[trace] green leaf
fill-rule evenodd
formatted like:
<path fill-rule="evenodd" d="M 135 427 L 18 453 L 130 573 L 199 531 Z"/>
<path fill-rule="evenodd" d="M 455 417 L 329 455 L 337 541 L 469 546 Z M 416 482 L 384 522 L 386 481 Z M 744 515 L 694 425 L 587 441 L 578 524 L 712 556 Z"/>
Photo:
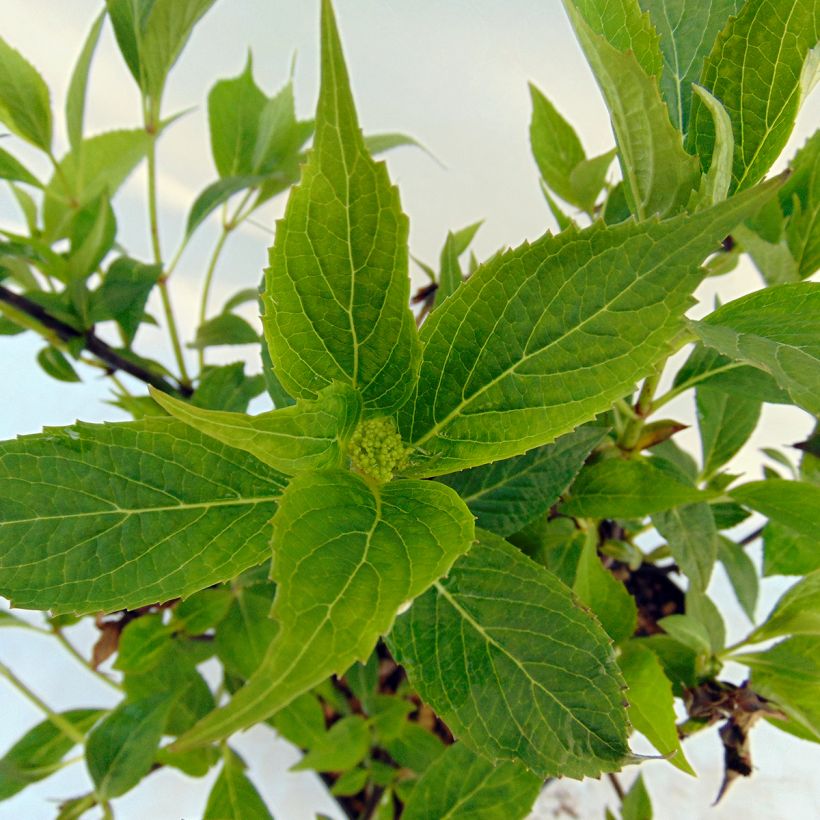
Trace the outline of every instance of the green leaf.
<path fill-rule="evenodd" d="M 818 513 L 820 515 L 820 486 L 809 482 L 780 479 L 769 480 L 747 483 L 733 488 L 730 494 L 736 501 L 761 513 L 777 523 L 787 527 L 800 536 L 816 541 Z M 773 552 L 771 556 L 767 556 L 767 561 L 772 561 L 777 553 Z"/>
<path fill-rule="evenodd" d="M 625 193 L 633 213 L 641 220 L 656 214 L 665 215 L 677 212 L 685 206 L 699 180 L 698 161 L 684 151 L 680 134 L 670 121 L 668 109 L 661 98 L 656 77 L 660 74 L 660 54 L 657 50 L 657 36 L 646 15 L 641 15 L 641 35 L 645 42 L 644 59 L 635 50 L 628 25 L 612 34 L 612 26 L 605 27 L 603 37 L 598 23 L 588 24 L 589 13 L 584 14 L 578 7 L 586 4 L 593 5 L 593 0 L 565 0 L 565 4 L 579 40 L 598 82 L 609 109 L 618 148 L 625 185 Z M 611 4 L 612 9 L 622 5 L 640 15 L 637 3 L 623 1 Z M 653 48 L 657 54 L 657 64 L 654 59 Z M 619 43 L 622 34 L 626 42 Z"/>
<path fill-rule="evenodd" d="M 291 767 L 292 770 L 343 771 L 354 767 L 366 757 L 370 748 L 370 733 L 367 722 L 361 715 L 351 715 L 336 722 L 322 738 L 298 763 Z"/>
<path fill-rule="evenodd" d="M 8 799 L 21 791 L 31 784 L 46 778 L 59 768 L 60 763 L 76 744 L 74 739 L 67 736 L 51 722 L 47 720 L 38 724 L 30 730 L 12 746 L 0 760 L 0 801 Z M 96 709 L 77 709 L 61 713 L 61 717 L 83 734 L 93 726 L 104 712 Z"/>
<path fill-rule="evenodd" d="M 577 196 L 575 187 L 570 180 L 571 172 L 587 157 L 576 133 L 572 127 L 561 115 L 539 89 L 530 83 L 529 87 L 532 104 L 532 113 L 530 125 L 530 141 L 533 154 L 544 182 L 560 197 L 567 202 L 585 210 L 590 210 L 595 203 Z"/>
<path fill-rule="evenodd" d="M 750 621 L 755 622 L 755 613 L 759 591 L 758 573 L 754 564 L 742 546 L 723 536 L 719 536 L 718 543 L 718 557 L 725 569 L 737 599 Z"/>
<path fill-rule="evenodd" d="M 621 820 L 652 820 L 653 815 L 651 801 L 648 793 L 645 787 L 642 775 L 639 774 L 624 798 L 621 805 Z"/>
<path fill-rule="evenodd" d="M 389 639 L 391 651 L 424 701 L 432 706 L 461 741 L 492 761 L 516 759 L 540 776 L 564 775 L 578 778 L 620 768 L 627 753 L 625 711 L 622 705 L 622 679 L 616 666 L 609 638 L 560 581 L 497 536 L 482 531 L 480 542 L 454 566 L 450 573 L 397 620 Z"/>
<path fill-rule="evenodd" d="M 55 379 L 63 382 L 74 383 L 82 381 L 73 366 L 62 352 L 53 346 L 47 346 L 40 351 L 37 356 L 37 362 L 48 375 Z"/>
<path fill-rule="evenodd" d="M 786 591 L 777 602 L 765 622 L 756 629 L 749 640 L 757 642 L 785 635 L 820 635 L 820 569 L 807 575 Z"/>
<path fill-rule="evenodd" d="M 267 721 L 276 729 L 278 734 L 293 744 L 302 748 L 311 748 L 321 741 L 326 734 L 324 710 L 322 703 L 314 693 L 308 692 L 298 697 Z"/>
<path fill-rule="evenodd" d="M 708 635 L 711 652 L 717 656 L 726 646 L 726 630 L 722 615 L 712 600 L 702 591 L 691 587 L 686 591 L 685 602 L 685 610 L 687 617 L 691 617 L 703 625 Z"/>
<path fill-rule="evenodd" d="M 796 530 L 781 520 L 770 519 L 763 531 L 764 558 L 763 576 L 782 575 L 802 575 L 820 568 L 820 552 L 817 548 L 816 534 L 807 535 Z"/>
<path fill-rule="evenodd" d="M 361 768 L 357 768 L 345 772 L 336 780 L 331 789 L 331 793 L 335 796 L 350 796 L 355 795 L 364 789 L 367 784 L 370 775 L 367 769 Z"/>
<path fill-rule="evenodd" d="M 269 177 L 262 175 L 246 175 L 244 176 L 232 176 L 221 179 L 207 186 L 198 196 L 191 207 L 186 224 L 186 237 L 190 237 L 211 213 L 235 194 L 251 188 L 257 187 Z"/>
<path fill-rule="evenodd" d="M 476 754 L 461 742 L 450 746 L 427 770 L 415 785 L 402 815 L 403 820 L 424 820 L 461 817 L 473 820 L 508 820 L 525 817 L 530 810 L 541 788 L 541 779 L 521 765 L 513 762 L 503 762 L 496 765 Z"/>
<path fill-rule="evenodd" d="M 260 795 L 244 771 L 245 765 L 241 758 L 227 747 L 223 754 L 223 767 L 210 792 L 202 820 L 273 820 L 272 816 Z"/>
<path fill-rule="evenodd" d="M 104 11 L 96 18 L 86 39 L 72 74 L 66 98 L 66 108 L 65 112 L 67 131 L 70 146 L 74 150 L 78 149 L 82 142 L 87 89 L 90 67 L 106 15 Z"/>
<path fill-rule="evenodd" d="M 67 612 L 93 612 L 132 608 L 191 594 L 263 561 L 268 553 L 269 523 L 285 478 L 245 453 L 222 445 L 168 417 L 155 417 L 132 423 L 48 428 L 45 433 L 2 443 L 0 451 L 0 593 L 24 607 Z"/>
<path fill-rule="evenodd" d="M 211 319 L 205 321 L 197 330 L 195 340 L 189 347 L 199 350 L 214 346 L 255 344 L 259 343 L 259 336 L 255 329 L 244 319 L 234 313 L 222 313 Z"/>
<path fill-rule="evenodd" d="M 684 614 L 674 614 L 660 619 L 658 623 L 670 637 L 697 654 L 707 656 L 711 654 L 712 648 L 711 638 L 704 624 L 694 617 Z"/>
<path fill-rule="evenodd" d="M 39 188 L 43 187 L 42 183 L 30 172 L 14 157 L 9 153 L 0 148 L 0 179 L 22 182 Z"/>
<path fill-rule="evenodd" d="M 744 0 L 639 0 L 641 8 L 649 13 L 652 23 L 660 36 L 660 46 L 663 56 L 663 72 L 660 76 L 660 87 L 670 111 L 673 124 L 683 133 L 687 133 L 692 100 L 693 84 L 699 79 L 705 59 L 711 50 L 717 36 L 730 16 L 736 14 Z"/>
<path fill-rule="evenodd" d="M 734 138 L 731 121 L 725 109 L 720 102 L 704 88 L 695 85 L 693 90 L 712 115 L 715 131 L 715 143 L 708 171 L 703 174 L 698 192 L 694 194 L 687 207 L 690 210 L 720 202 L 727 198 L 731 184 L 734 150 Z"/>
<path fill-rule="evenodd" d="M 132 343 L 143 319 L 148 298 L 162 273 L 162 266 L 157 264 L 146 264 L 127 257 L 120 257 L 110 265 L 99 288 L 92 294 L 89 315 L 91 321 L 96 322 L 114 319 L 120 327 L 127 343 Z"/>
<path fill-rule="evenodd" d="M 247 376 L 244 371 L 244 362 L 236 362 L 222 366 L 208 366 L 202 372 L 198 386 L 190 401 L 193 406 L 209 409 L 241 413 L 246 411 L 251 400 L 265 391 L 265 381 L 261 375 Z"/>
<path fill-rule="evenodd" d="M 439 305 L 454 292 L 462 284 L 463 274 L 458 259 L 461 254 L 466 250 L 482 223 L 477 222 L 454 233 L 449 231 L 440 256 L 440 273 L 438 281 L 438 287 L 436 291 L 434 307 Z"/>
<path fill-rule="evenodd" d="M 562 582 L 571 587 L 574 582 L 578 563 L 585 544 L 585 533 L 576 527 L 573 521 L 567 518 L 557 518 L 549 521 L 546 516 L 541 519 L 508 539 L 537 563 L 543 566 L 558 577 Z"/>
<path fill-rule="evenodd" d="M 399 736 L 384 740 L 384 746 L 390 755 L 399 765 L 418 773 L 424 773 L 444 752 L 446 747 L 439 738 L 416 723 L 406 722 Z"/>
<path fill-rule="evenodd" d="M 99 723 L 90 734 L 86 746 L 86 762 L 98 796 L 104 800 L 124 794 L 136 785 L 150 771 L 172 701 L 164 693 L 143 700 L 122 703 Z"/>
<path fill-rule="evenodd" d="M 569 497 L 561 510 L 570 515 L 588 517 L 619 518 L 636 518 L 705 499 L 707 494 L 677 479 L 672 475 L 647 461 L 606 459 L 583 469 L 571 487 Z"/>
<path fill-rule="evenodd" d="M 422 476 L 438 475 L 516 455 L 547 443 L 595 417 L 632 390 L 636 382 L 674 349 L 682 314 L 703 274 L 698 265 L 740 220 L 755 209 L 774 189 L 766 188 L 750 194 L 752 201 L 737 197 L 696 214 L 658 222 L 607 227 L 598 222 L 584 231 L 571 229 L 499 255 L 482 266 L 422 326 L 421 337 L 424 347 L 418 384 L 413 397 L 399 412 L 399 427 L 405 439 L 417 447 L 409 472 Z"/>
<path fill-rule="evenodd" d="M 151 395 L 169 414 L 199 431 L 227 445 L 247 452 L 277 470 L 286 474 L 337 467 L 342 467 L 349 440 L 358 422 L 361 411 L 361 400 L 359 394 L 346 384 L 334 383 L 320 392 L 317 401 L 299 400 L 295 406 L 256 415 L 201 409 L 159 391 L 151 389 Z"/>
<path fill-rule="evenodd" d="M 43 79 L 34 67 L 17 51 L 0 38 L 0 121 L 8 127 L 12 132 L 46 152 L 50 151 L 53 131 L 49 91 Z"/>
<path fill-rule="evenodd" d="M 781 707 L 791 720 L 810 732 L 815 739 L 820 735 L 820 701 L 817 697 L 817 692 L 820 687 L 820 638 L 814 635 L 794 637 L 778 643 L 766 652 L 735 655 L 734 659 L 751 667 L 751 685 L 754 690 Z"/>
<path fill-rule="evenodd" d="M 816 330 L 816 316 L 820 314 L 820 283 L 804 283 L 778 285 L 752 293 L 724 305 L 700 322 L 693 322 L 693 328 L 704 343 L 735 360 L 758 367 L 771 375 L 796 403 L 815 415 L 820 414 L 820 338 Z"/>
<path fill-rule="evenodd" d="M 400 606 L 418 595 L 449 570 L 456 558 L 468 549 L 475 533 L 472 516 L 453 490 L 435 482 L 401 481 L 377 487 L 348 471 L 304 472 L 290 481 L 274 521 L 274 577 L 278 586 L 272 615 L 279 623 L 279 631 L 259 669 L 228 706 L 216 712 L 183 738 L 180 747 L 199 745 L 268 717 L 332 673 L 343 674 L 354 661 L 367 659 L 379 636 L 388 632 Z"/>
<path fill-rule="evenodd" d="M 682 771 L 695 776 L 694 771 L 685 756 L 677 731 L 672 687 L 655 654 L 643 645 L 641 641 L 632 641 L 623 646 L 618 662 L 628 687 L 626 696 L 629 703 L 628 718 L 633 727 L 644 735 L 662 755 L 667 756 L 668 761 Z"/>
<path fill-rule="evenodd" d="M 595 213 L 595 205 L 599 195 L 606 185 L 606 179 L 609 169 L 617 155 L 617 149 L 613 149 L 595 157 L 580 161 L 570 174 L 570 183 L 576 191 L 576 195 L 580 200 L 589 204 L 586 210 L 591 213 Z"/>
<path fill-rule="evenodd" d="M 718 389 L 700 386 L 696 391 L 697 417 L 701 435 L 703 469 L 701 474 L 704 479 L 710 478 L 722 467 L 733 458 L 746 442 L 757 427 L 761 411 L 761 402 L 754 398 L 743 398 L 737 395 L 731 395 Z"/>
<path fill-rule="evenodd" d="M 397 190 L 391 185 L 385 167 L 369 158 L 358 123 L 333 13 L 329 1 L 324 1 L 322 18 L 322 82 L 316 122 L 316 137 L 299 185 L 291 191 L 284 219 L 279 222 L 266 276 L 264 322 L 266 338 L 277 374 L 287 391 L 296 397 L 312 398 L 332 380 L 345 381 L 362 392 L 365 409 L 387 413 L 402 405 L 412 388 L 419 354 L 415 324 L 409 305 L 407 219 L 401 211 Z"/>
<path fill-rule="evenodd" d="M 215 637 L 215 646 L 218 657 L 230 673 L 246 679 L 250 677 L 260 665 L 278 629 L 276 622 L 269 618 L 273 594 L 272 587 L 266 585 L 261 587 L 239 588 L 233 590 L 234 600 L 226 618 L 218 626 Z"/>
<path fill-rule="evenodd" d="M 580 600 L 587 605 L 596 616 L 607 633 L 617 643 L 631 637 L 635 630 L 637 622 L 637 609 L 634 600 L 623 584 L 618 580 L 603 566 L 599 557 L 595 540 L 587 538 L 576 569 L 573 590 Z"/>
<path fill-rule="evenodd" d="M 710 505 L 704 502 L 680 506 L 676 506 L 668 510 L 655 513 L 652 517 L 652 522 L 661 535 L 666 540 L 673 557 L 681 571 L 688 577 L 691 587 L 702 591 L 707 588 L 717 555 L 718 543 L 718 535 Z"/>
<path fill-rule="evenodd" d="M 197 636 L 216 626 L 226 617 L 234 599 L 229 590 L 225 588 L 220 587 L 203 590 L 180 602 L 174 609 L 174 627 L 178 626 L 190 635 Z"/>
<path fill-rule="evenodd" d="M 736 17 L 730 19 L 716 40 L 702 71 L 700 84 L 722 103 L 731 119 L 735 138 L 732 191 L 747 188 L 762 179 L 784 147 L 793 128 L 801 97 L 800 76 L 809 51 L 817 43 L 820 18 L 814 0 L 747 0 Z M 688 143 L 700 157 L 704 170 L 709 165 L 714 147 L 715 131 L 711 113 L 696 97 L 692 103 Z"/>
<path fill-rule="evenodd" d="M 552 444 L 537 448 L 525 454 L 449 475 L 442 476 L 439 480 L 456 490 L 476 517 L 478 526 L 504 536 L 517 532 L 538 516 L 548 511 L 579 471 L 590 453 L 606 434 L 606 430 L 598 427 L 587 426 L 565 435 Z"/>
<path fill-rule="evenodd" d="M 792 256 L 796 264 L 798 276 L 802 279 L 816 272 L 820 266 L 820 131 L 816 131 L 794 158 L 791 163 L 792 175 L 781 191 L 781 203 L 783 210 L 789 217 L 785 227 L 786 240 Z"/>

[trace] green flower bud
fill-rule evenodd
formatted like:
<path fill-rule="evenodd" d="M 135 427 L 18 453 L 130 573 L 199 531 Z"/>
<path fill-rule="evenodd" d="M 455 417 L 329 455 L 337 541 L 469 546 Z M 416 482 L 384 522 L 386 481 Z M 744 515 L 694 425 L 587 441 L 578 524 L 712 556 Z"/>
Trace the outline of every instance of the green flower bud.
<path fill-rule="evenodd" d="M 354 469 L 382 484 L 391 480 L 396 472 L 406 466 L 411 448 L 405 447 L 392 419 L 384 417 L 361 421 L 350 439 L 348 450 Z"/>

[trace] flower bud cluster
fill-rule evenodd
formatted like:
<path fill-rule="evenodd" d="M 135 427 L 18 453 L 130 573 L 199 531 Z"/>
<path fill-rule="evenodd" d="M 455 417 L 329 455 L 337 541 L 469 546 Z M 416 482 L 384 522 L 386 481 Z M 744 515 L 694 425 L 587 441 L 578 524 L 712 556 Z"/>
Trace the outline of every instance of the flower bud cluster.
<path fill-rule="evenodd" d="M 410 448 L 405 447 L 392 419 L 384 417 L 361 421 L 351 437 L 348 450 L 353 467 L 362 473 L 382 483 L 390 481 L 396 472 L 406 466 Z"/>

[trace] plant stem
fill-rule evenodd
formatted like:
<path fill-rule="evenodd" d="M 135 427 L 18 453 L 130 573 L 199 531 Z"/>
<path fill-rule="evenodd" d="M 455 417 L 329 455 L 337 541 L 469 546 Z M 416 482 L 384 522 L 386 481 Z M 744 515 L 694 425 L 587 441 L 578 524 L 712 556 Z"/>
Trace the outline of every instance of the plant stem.
<path fill-rule="evenodd" d="M 653 397 L 662 373 L 663 365 L 661 364 L 654 372 L 645 378 L 637 401 L 634 407 L 634 414 L 625 427 L 619 443 L 622 449 L 626 451 L 633 450 L 639 439 L 647 418 L 653 410 Z"/>
<path fill-rule="evenodd" d="M 207 304 L 215 270 L 222 251 L 229 235 L 229 229 L 223 225 L 223 227 L 213 251 L 204 279 L 200 304 L 198 320 L 199 327 L 205 322 L 207 311 Z M 199 366 L 201 370 L 204 363 L 204 349 L 200 348 L 198 352 Z"/>
<path fill-rule="evenodd" d="M 144 109 L 145 129 L 149 136 L 149 142 L 147 156 L 149 225 L 152 246 L 155 263 L 162 266 L 162 254 L 160 241 L 157 198 L 157 167 L 156 154 L 158 113 L 151 101 L 144 101 Z M 164 272 L 158 282 L 164 312 L 172 347 L 180 375 L 180 381 L 183 386 L 190 387 L 191 381 L 185 362 L 177 325 L 167 285 L 167 276 Z"/>
<path fill-rule="evenodd" d="M 608 773 L 608 778 L 620 801 L 623 802 L 625 797 L 625 793 L 621 784 L 617 777 L 614 773 Z"/>
<path fill-rule="evenodd" d="M 81 745 L 85 744 L 85 736 L 63 716 L 55 712 L 30 689 L 4 664 L 0 662 L 0 674 L 4 677 L 25 697 L 41 711 L 45 714 L 49 721 L 77 744 Z"/>
<path fill-rule="evenodd" d="M 66 637 L 59 627 L 52 626 L 52 634 L 65 649 L 70 654 L 90 672 L 109 686 L 120 692 L 122 691 L 122 687 L 103 673 L 93 667 L 90 662 L 86 659 Z"/>

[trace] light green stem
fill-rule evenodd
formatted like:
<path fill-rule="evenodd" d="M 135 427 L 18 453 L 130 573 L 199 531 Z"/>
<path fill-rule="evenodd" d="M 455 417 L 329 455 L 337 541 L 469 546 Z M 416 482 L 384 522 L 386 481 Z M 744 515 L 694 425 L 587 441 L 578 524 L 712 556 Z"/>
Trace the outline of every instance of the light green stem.
<path fill-rule="evenodd" d="M 634 449 L 639 439 L 647 418 L 653 410 L 652 400 L 662 373 L 663 365 L 659 365 L 655 372 L 646 377 L 643 384 L 637 401 L 634 408 L 634 414 L 625 427 L 621 438 L 620 445 L 623 450 L 629 451 Z"/>
<path fill-rule="evenodd" d="M 71 655 L 89 671 L 110 687 L 118 691 L 122 691 L 122 687 L 117 683 L 101 672 L 93 667 L 90 662 L 86 659 L 66 637 L 60 629 L 56 627 L 52 627 L 52 634 L 66 650 Z"/>

